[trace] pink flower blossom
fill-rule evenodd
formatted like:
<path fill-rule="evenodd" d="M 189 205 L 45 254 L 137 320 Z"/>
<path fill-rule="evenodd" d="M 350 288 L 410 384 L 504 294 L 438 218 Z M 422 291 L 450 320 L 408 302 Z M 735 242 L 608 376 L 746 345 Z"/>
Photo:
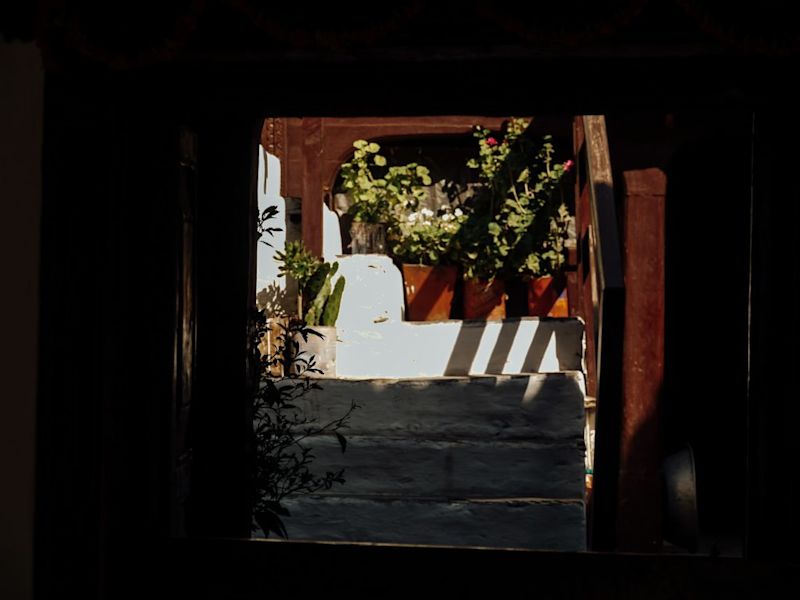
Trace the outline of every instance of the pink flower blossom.
<path fill-rule="evenodd" d="M 491 137 L 490 137 L 488 138 L 487 138 L 486 142 L 488 146 L 495 146 L 497 145 L 497 141 L 495 138 Z"/>
<path fill-rule="evenodd" d="M 564 164 L 564 172 L 568 172 L 572 167 L 574 164 L 574 162 L 570 159 L 571 160 L 567 160 Z"/>

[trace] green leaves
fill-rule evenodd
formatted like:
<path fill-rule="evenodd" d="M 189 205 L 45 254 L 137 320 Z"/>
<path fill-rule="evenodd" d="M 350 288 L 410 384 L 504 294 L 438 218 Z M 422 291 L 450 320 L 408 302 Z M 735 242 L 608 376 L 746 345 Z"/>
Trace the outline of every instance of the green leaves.
<path fill-rule="evenodd" d="M 288 242 L 283 251 L 276 252 L 276 259 L 279 263 L 279 276 L 289 275 L 297 281 L 300 293 L 298 301 L 297 316 L 311 326 L 323 325 L 334 326 L 339 312 L 339 306 L 345 283 L 341 276 L 332 291 L 332 278 L 336 273 L 339 265 L 335 262 L 332 264 L 322 261 L 307 250 L 301 241 Z M 307 341 L 308 334 L 319 335 L 311 329 L 303 329 L 298 333 Z"/>
<path fill-rule="evenodd" d="M 503 132 L 494 133 L 476 124 L 472 133 L 478 141 L 478 156 L 467 161 L 467 167 L 478 170 L 478 176 L 484 186 L 482 195 L 476 196 L 459 240 L 466 276 L 490 280 L 501 273 L 537 276 L 557 271 L 564 262 L 564 242 L 566 238 L 566 227 L 569 217 L 561 193 L 562 180 L 566 170 L 563 164 L 554 164 L 553 157 L 554 151 L 550 134 L 536 138 L 529 129 L 530 121 L 519 118 L 513 118 L 506 122 Z"/>
<path fill-rule="evenodd" d="M 305 322 L 309 327 L 320 326 L 335 326 L 339 312 L 341 299 L 345 284 L 345 277 L 340 277 L 332 289 L 332 278 L 337 272 L 339 265 L 338 261 L 331 264 L 323 263 L 310 282 L 304 294 L 312 300 L 305 316 Z"/>
<path fill-rule="evenodd" d="M 313 440 L 326 436 L 335 435 L 343 453 L 348 443 L 341 431 L 348 426 L 350 415 L 359 407 L 354 403 L 338 418 L 321 423 L 304 413 L 301 400 L 311 391 L 322 389 L 318 383 L 307 377 L 309 371 L 314 371 L 314 357 L 305 357 L 298 353 L 297 335 L 306 339 L 311 335 L 320 335 L 294 319 L 287 325 L 279 324 L 280 334 L 276 337 L 273 353 L 259 357 L 258 381 L 254 381 L 253 404 L 253 425 L 251 442 L 250 479 L 251 503 L 255 529 L 260 528 L 268 538 L 272 534 L 285 538 L 289 537 L 283 519 L 291 516 L 283 504 L 284 498 L 330 489 L 336 484 L 344 483 L 343 469 L 317 472 L 312 469 L 315 458 L 312 448 Z M 260 339 L 270 327 L 265 319 L 258 319 L 255 340 Z M 283 377 L 273 377 L 270 369 L 277 364 L 283 365 Z"/>
<path fill-rule="evenodd" d="M 329 297 L 325 303 L 319 325 L 331 327 L 335 326 L 340 311 L 341 301 L 346 281 L 345 276 L 340 276 L 335 285 Z"/>
<path fill-rule="evenodd" d="M 415 163 L 399 166 L 387 166 L 387 159 L 378 153 L 380 149 L 379 143 L 356 140 L 353 144 L 355 151 L 352 160 L 342 165 L 341 174 L 344 189 L 352 201 L 349 211 L 356 222 L 377 223 L 390 223 L 398 209 L 406 206 L 411 200 L 425 195 L 422 186 L 431 185 L 431 180 L 428 168 Z"/>
<path fill-rule="evenodd" d="M 398 212 L 399 217 L 389 230 L 389 244 L 391 254 L 401 262 L 408 264 L 433 265 L 452 264 L 455 260 L 456 247 L 455 241 L 461 226 L 466 217 L 460 208 L 452 210 L 448 205 L 435 212 L 426 208 L 419 211 Z"/>
<path fill-rule="evenodd" d="M 276 252 L 275 256 L 275 260 L 279 262 L 278 276 L 283 276 L 288 275 L 295 279 L 301 289 L 305 287 L 309 280 L 314 274 L 322 263 L 322 261 L 305 248 L 301 240 L 286 243 L 284 250 Z"/>

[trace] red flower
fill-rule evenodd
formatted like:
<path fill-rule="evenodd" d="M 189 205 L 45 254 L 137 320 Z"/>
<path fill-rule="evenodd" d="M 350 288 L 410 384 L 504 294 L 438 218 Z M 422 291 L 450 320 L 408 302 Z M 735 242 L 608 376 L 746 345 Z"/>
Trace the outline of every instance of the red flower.
<path fill-rule="evenodd" d="M 564 164 L 564 172 L 568 172 L 572 167 L 574 164 L 574 162 L 570 159 L 571 160 L 567 160 Z"/>
<path fill-rule="evenodd" d="M 498 142 L 497 141 L 495 138 L 491 137 L 490 137 L 488 138 L 487 138 L 486 142 L 488 146 L 496 146 Z"/>

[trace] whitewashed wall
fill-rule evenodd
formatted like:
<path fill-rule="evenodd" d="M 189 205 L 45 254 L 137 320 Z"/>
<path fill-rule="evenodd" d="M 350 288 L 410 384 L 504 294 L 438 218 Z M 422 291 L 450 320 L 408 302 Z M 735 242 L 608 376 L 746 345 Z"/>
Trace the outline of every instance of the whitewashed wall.
<path fill-rule="evenodd" d="M 271 313 L 288 310 L 295 306 L 294 301 L 296 290 L 292 282 L 287 282 L 285 277 L 278 277 L 278 264 L 275 258 L 276 252 L 284 250 L 287 239 L 295 239 L 291 232 L 292 226 L 288 217 L 290 203 L 280 194 L 281 184 L 281 166 L 279 158 L 267 152 L 263 147 L 259 145 L 258 188 L 258 203 L 259 211 L 263 211 L 269 206 L 275 206 L 279 209 L 276 217 L 268 222 L 268 226 L 282 228 L 271 236 L 264 236 L 261 240 L 269 242 L 270 246 L 259 242 L 257 253 L 257 276 L 256 287 L 258 295 L 259 306 L 267 309 Z M 338 215 L 326 206 L 323 206 L 323 257 L 326 261 L 333 262 L 342 254 L 342 247 Z"/>
<path fill-rule="evenodd" d="M 256 286 L 260 308 L 267 308 L 268 312 L 278 312 L 279 308 L 286 306 L 286 279 L 278 277 L 278 265 L 274 258 L 277 251 L 283 250 L 286 242 L 287 224 L 286 201 L 280 194 L 280 163 L 277 157 L 266 152 L 263 147 L 259 145 L 258 182 L 258 207 L 260 213 L 269 206 L 276 206 L 278 210 L 277 216 L 266 224 L 271 227 L 278 227 L 282 230 L 262 237 L 257 249 L 257 263 Z M 261 241 L 269 242 L 269 246 Z"/>
<path fill-rule="evenodd" d="M 346 324 L 361 323 L 365 318 L 369 323 L 390 320 L 402 320 L 404 305 L 401 274 L 388 257 L 379 255 L 343 256 L 339 218 L 336 212 L 323 205 L 323 257 L 327 262 L 340 262 L 339 273 L 346 275 L 347 283 L 338 322 Z M 292 225 L 289 220 L 291 200 L 280 196 L 281 180 L 281 167 L 279 159 L 259 145 L 258 190 L 258 200 L 259 212 L 270 206 L 277 206 L 278 214 L 267 224 L 282 230 L 264 238 L 270 245 L 260 243 L 257 252 L 257 287 L 259 306 L 267 309 L 268 314 L 276 314 L 282 310 L 291 312 L 295 308 L 296 289 L 293 282 L 278 276 L 278 263 L 275 259 L 276 253 L 283 250 L 287 241 L 300 237 L 300 231 L 292 232 Z"/>

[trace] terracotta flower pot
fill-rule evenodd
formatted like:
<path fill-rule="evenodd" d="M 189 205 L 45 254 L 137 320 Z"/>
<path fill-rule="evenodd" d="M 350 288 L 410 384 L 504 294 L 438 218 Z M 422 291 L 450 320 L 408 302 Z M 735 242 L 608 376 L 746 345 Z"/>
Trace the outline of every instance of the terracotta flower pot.
<path fill-rule="evenodd" d="M 565 298 L 561 298 L 565 285 L 563 276 L 545 276 L 531 279 L 528 286 L 528 312 L 529 316 L 549 317 L 565 317 L 569 316 Z"/>
<path fill-rule="evenodd" d="M 464 282 L 463 302 L 465 319 L 474 319 L 497 320 L 505 318 L 506 314 L 505 301 L 506 299 L 504 281 L 495 278 L 489 286 L 484 280 L 469 279 Z"/>
<path fill-rule="evenodd" d="M 457 274 L 457 266 L 430 266 L 410 264 L 402 264 L 406 304 L 406 320 L 413 321 L 436 321 L 449 319 L 452 305 Z"/>

